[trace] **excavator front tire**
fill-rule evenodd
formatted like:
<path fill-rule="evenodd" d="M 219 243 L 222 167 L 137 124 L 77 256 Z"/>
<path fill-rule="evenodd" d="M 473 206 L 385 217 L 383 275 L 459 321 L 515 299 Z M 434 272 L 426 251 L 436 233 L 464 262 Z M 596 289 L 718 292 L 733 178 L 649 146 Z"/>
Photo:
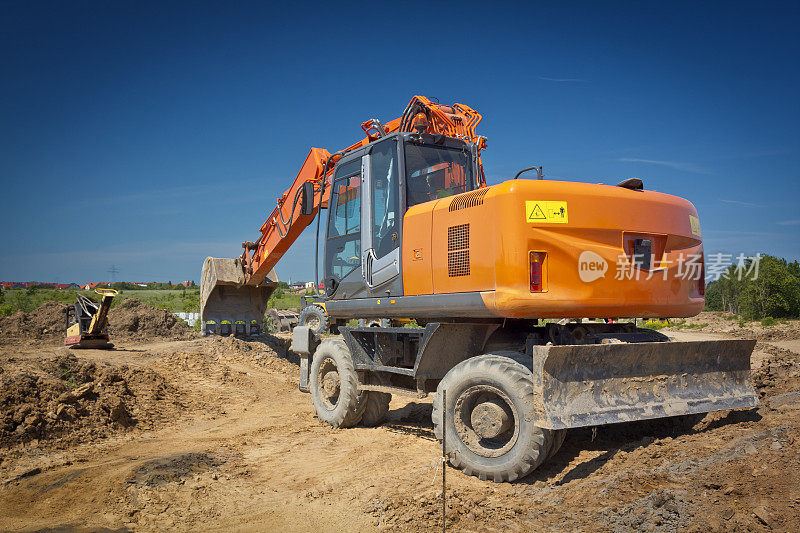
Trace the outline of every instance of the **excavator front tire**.
<path fill-rule="evenodd" d="M 480 479 L 498 482 L 517 480 L 529 474 L 549 457 L 556 436 L 555 432 L 535 426 L 531 420 L 535 399 L 530 370 L 512 358 L 496 354 L 487 354 L 468 359 L 452 368 L 440 382 L 434 399 L 432 415 L 435 435 L 441 442 L 443 433 L 447 432 L 447 453 L 452 465 Z M 447 411 L 446 428 L 442 424 L 442 409 Z M 447 404 L 443 406 L 442 391 L 446 391 Z"/>
<path fill-rule="evenodd" d="M 298 317 L 298 324 L 301 326 L 310 326 L 313 333 L 318 334 L 327 333 L 330 325 L 330 319 L 326 311 L 319 305 L 311 304 L 303 308 Z"/>
<path fill-rule="evenodd" d="M 358 377 L 354 368 L 351 355 L 344 341 L 340 339 L 325 339 L 317 348 L 314 354 L 310 372 L 309 386 L 312 400 L 317 417 L 322 421 L 336 428 L 345 428 L 355 426 L 360 421 L 367 406 L 363 392 L 359 392 Z"/>

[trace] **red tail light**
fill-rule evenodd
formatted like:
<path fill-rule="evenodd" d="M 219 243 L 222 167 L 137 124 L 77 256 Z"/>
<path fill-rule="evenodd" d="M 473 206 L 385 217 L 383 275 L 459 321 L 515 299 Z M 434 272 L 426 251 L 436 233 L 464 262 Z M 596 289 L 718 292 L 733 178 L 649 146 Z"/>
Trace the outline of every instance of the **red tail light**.
<path fill-rule="evenodd" d="M 543 270 L 543 264 L 546 254 L 545 252 L 530 252 L 530 292 L 542 292 L 543 290 L 542 274 Z"/>

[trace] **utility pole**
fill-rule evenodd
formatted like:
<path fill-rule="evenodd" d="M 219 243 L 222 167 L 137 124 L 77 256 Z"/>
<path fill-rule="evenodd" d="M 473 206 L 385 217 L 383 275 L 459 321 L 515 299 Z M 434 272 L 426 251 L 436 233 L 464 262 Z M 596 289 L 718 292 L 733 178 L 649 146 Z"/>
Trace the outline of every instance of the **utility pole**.
<path fill-rule="evenodd" d="M 112 284 L 116 282 L 116 276 L 119 272 L 119 270 L 117 266 L 112 264 L 110 268 L 106 271 L 110 274 L 111 278 L 111 282 Z"/>

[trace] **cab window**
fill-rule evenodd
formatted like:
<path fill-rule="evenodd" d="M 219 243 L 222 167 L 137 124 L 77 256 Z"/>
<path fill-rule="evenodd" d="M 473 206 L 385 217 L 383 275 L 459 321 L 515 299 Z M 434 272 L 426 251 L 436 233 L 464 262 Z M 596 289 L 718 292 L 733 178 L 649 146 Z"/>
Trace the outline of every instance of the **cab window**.
<path fill-rule="evenodd" d="M 329 203 L 330 215 L 328 222 L 328 232 L 325 259 L 327 276 L 334 275 L 337 279 L 341 279 L 360 266 L 361 242 L 361 158 L 338 167 L 335 175 Z"/>
<path fill-rule="evenodd" d="M 471 190 L 472 178 L 471 156 L 469 152 L 460 149 L 407 144 L 405 150 L 407 207 L 421 203 L 462 193 Z"/>
<path fill-rule="evenodd" d="M 397 214 L 398 208 L 398 195 L 397 144 L 394 138 L 376 144 L 371 153 L 372 204 L 372 230 L 373 248 L 377 257 L 383 257 L 398 246 L 398 232 L 399 218 Z"/>

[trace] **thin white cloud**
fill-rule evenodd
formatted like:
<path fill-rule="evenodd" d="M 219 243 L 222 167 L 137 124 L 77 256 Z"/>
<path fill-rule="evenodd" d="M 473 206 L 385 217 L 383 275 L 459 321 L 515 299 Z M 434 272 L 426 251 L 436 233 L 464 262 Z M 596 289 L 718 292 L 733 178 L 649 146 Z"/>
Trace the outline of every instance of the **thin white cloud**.
<path fill-rule="evenodd" d="M 562 83 L 567 83 L 571 82 L 576 83 L 586 83 L 586 80 L 582 79 L 572 78 L 554 78 L 542 76 L 538 76 L 538 79 L 545 81 L 557 82 Z"/>
<path fill-rule="evenodd" d="M 791 226 L 800 225 L 800 220 L 794 219 L 796 220 L 786 220 L 777 222 L 777 224 L 784 226 Z"/>
<path fill-rule="evenodd" d="M 671 161 L 656 160 L 637 158 L 619 158 L 618 161 L 650 164 L 668 167 L 687 172 L 702 174 L 714 174 L 713 170 L 709 169 L 690 163 Z"/>
<path fill-rule="evenodd" d="M 720 201 L 725 203 L 732 204 L 745 207 L 754 208 L 762 208 L 767 207 L 760 204 L 756 204 L 742 201 L 725 199 L 720 199 Z"/>

